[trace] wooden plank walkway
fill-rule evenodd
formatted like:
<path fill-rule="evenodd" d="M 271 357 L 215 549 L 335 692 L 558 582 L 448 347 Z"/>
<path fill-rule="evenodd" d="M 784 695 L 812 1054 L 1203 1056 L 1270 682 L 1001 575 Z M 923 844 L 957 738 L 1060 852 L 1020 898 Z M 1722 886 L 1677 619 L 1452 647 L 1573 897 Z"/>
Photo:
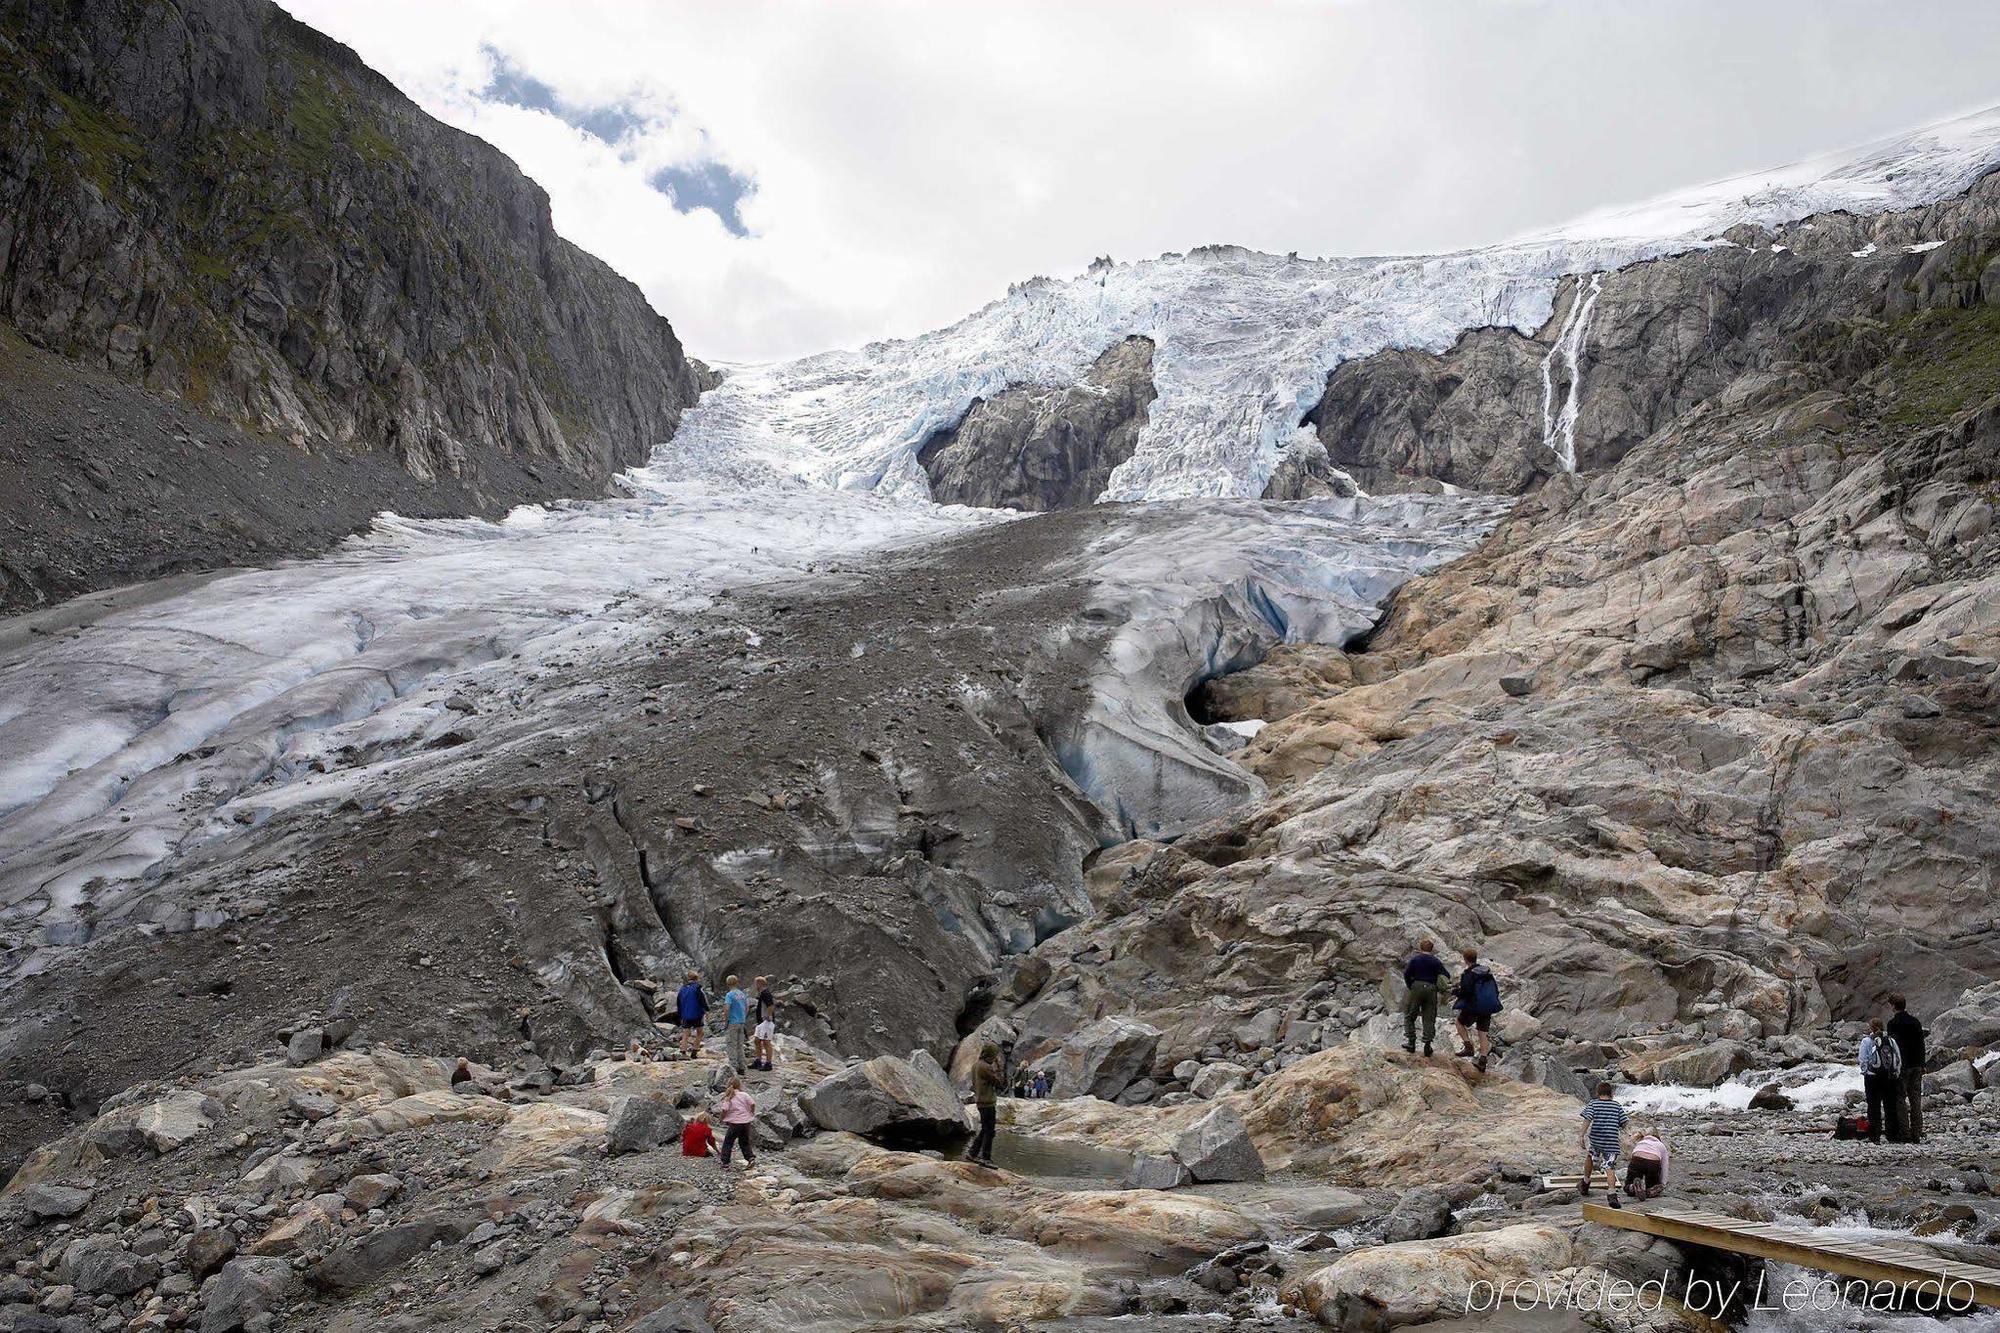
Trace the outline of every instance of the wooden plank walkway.
<path fill-rule="evenodd" d="M 1616 1209 L 1588 1201 L 1582 1206 L 1585 1219 L 1595 1223 L 1801 1266 L 1874 1283 L 1888 1282 L 1902 1288 L 1927 1283 L 1943 1284 L 1946 1294 L 1962 1301 L 1968 1288 L 1974 1303 L 2000 1309 L 2000 1269 L 1954 1262 L 1915 1247 L 1822 1237 L 1812 1229 L 1759 1224 L 1717 1213 L 1651 1203 Z"/>

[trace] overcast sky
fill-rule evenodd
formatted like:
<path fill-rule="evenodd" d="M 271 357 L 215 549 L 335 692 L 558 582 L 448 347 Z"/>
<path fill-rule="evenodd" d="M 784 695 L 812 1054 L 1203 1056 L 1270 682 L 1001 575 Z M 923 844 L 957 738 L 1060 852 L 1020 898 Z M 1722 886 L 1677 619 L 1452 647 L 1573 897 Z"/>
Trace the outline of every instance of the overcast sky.
<path fill-rule="evenodd" d="M 2000 101 L 2000 25 L 1989 2 L 1492 0 L 1488 3 L 1021 3 L 643 3 L 627 0 L 280 0 L 291 12 L 349 44 L 436 116 L 497 144 L 550 192 L 557 228 L 639 284 L 699 357 L 762 360 L 914 333 L 952 321 L 1033 274 L 1073 275 L 1099 254 L 1128 260 L 1216 241 L 1313 255 L 1449 249 L 1489 242 L 1610 205 L 1880 137 Z"/>

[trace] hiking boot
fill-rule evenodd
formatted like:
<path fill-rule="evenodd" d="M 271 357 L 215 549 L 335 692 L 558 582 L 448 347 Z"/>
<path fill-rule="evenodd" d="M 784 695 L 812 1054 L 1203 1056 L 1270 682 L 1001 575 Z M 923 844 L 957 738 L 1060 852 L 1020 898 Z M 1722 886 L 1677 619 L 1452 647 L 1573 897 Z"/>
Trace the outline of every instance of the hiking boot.
<path fill-rule="evenodd" d="M 1590 1196 L 1591 1188 L 1587 1181 L 1581 1181 L 1578 1187 L 1579 1197 L 1581 1198 Z"/>
<path fill-rule="evenodd" d="M 1478 1072 L 1482 1073 L 1486 1072 L 1488 1065 L 1488 1059 L 1485 1055 L 1476 1056 L 1475 1063 L 1475 1068 Z"/>
<path fill-rule="evenodd" d="M 1414 1041 L 1406 1041 L 1404 1048 L 1406 1052 L 1414 1054 L 1416 1049 Z"/>
<path fill-rule="evenodd" d="M 1431 1057 L 1433 1054 L 1432 1044 L 1426 1043 L 1423 1048 L 1423 1054 L 1427 1057 Z"/>
<path fill-rule="evenodd" d="M 1462 1047 L 1456 1054 L 1458 1058 L 1470 1058 L 1476 1055 L 1475 1049 L 1468 1045 Z"/>
<path fill-rule="evenodd" d="M 1622 1203 L 1615 1192 L 1612 1192 L 1607 1195 L 1609 1206 L 1614 1209 L 1622 1210 Z"/>

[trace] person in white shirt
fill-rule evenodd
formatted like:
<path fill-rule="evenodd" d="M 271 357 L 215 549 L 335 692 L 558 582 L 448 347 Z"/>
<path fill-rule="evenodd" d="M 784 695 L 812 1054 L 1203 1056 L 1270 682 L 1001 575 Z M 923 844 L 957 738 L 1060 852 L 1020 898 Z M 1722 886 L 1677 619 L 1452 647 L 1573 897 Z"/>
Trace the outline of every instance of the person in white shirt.
<path fill-rule="evenodd" d="M 1658 1197 L 1663 1191 L 1667 1182 L 1669 1165 L 1669 1149 L 1664 1140 L 1650 1128 L 1640 1130 L 1628 1154 L 1625 1191 L 1634 1197 L 1645 1199 Z"/>

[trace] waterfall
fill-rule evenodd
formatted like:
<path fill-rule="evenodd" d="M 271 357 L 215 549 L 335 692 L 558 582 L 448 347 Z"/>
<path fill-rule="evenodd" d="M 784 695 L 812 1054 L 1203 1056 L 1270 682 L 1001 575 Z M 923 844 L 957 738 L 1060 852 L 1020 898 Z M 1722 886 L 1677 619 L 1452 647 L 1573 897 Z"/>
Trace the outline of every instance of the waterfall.
<path fill-rule="evenodd" d="M 1574 299 L 1557 338 L 1542 363 L 1544 442 L 1557 456 L 1566 472 L 1576 471 L 1574 432 L 1579 409 L 1581 369 L 1580 356 L 1594 308 L 1602 287 L 1603 272 L 1591 274 L 1590 288 Z M 1563 407 L 1557 412 L 1554 402 L 1554 366 L 1559 357 L 1567 363 L 1568 379 Z"/>

